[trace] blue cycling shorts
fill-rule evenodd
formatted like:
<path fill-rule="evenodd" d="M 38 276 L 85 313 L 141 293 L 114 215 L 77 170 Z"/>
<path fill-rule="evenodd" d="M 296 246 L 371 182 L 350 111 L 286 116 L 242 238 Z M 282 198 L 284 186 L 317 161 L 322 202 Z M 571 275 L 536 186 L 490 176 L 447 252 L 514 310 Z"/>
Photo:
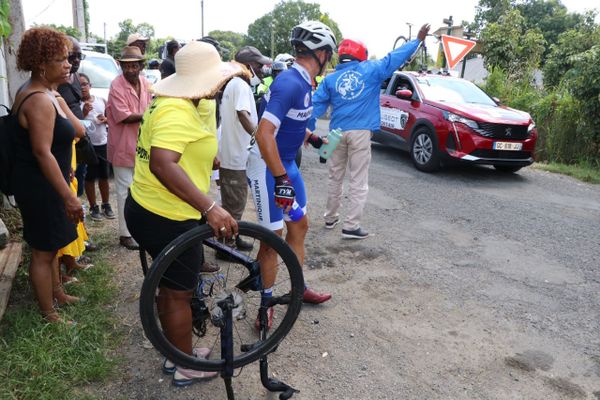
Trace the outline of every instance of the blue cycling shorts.
<path fill-rule="evenodd" d="M 289 217 L 283 213 L 283 209 L 276 206 L 274 199 L 274 179 L 261 156 L 251 153 L 249 157 L 246 171 L 249 185 L 256 211 L 257 217 L 257 223 L 271 230 L 276 230 L 283 229 L 283 221 L 290 221 Z M 291 181 L 295 191 L 296 201 L 303 210 L 305 215 L 307 210 L 306 205 L 307 201 L 305 188 L 301 173 L 293 159 L 289 161 L 282 161 L 288 175 Z"/>

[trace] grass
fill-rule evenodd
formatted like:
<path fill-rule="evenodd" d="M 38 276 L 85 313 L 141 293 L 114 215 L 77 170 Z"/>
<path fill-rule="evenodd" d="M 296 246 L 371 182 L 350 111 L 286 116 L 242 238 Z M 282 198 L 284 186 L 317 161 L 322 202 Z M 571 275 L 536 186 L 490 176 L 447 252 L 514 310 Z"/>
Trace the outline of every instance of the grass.
<path fill-rule="evenodd" d="M 550 162 L 552 163 L 538 163 L 534 164 L 535 168 L 555 173 L 558 173 L 570 176 L 584 182 L 596 184 L 600 184 L 600 168 L 589 163 L 581 163 L 572 165 Z"/>
<path fill-rule="evenodd" d="M 94 254 L 94 267 L 79 274 L 79 279 L 84 282 L 80 285 L 70 285 L 67 290 L 70 294 L 81 296 L 85 299 L 84 303 L 61 309 L 62 318 L 77 320 L 76 326 L 57 324 L 45 324 L 40 316 L 28 283 L 26 269 L 28 263 L 27 256 L 16 277 L 11 298 L 11 304 L 0 325 L 0 399 L 83 399 L 94 398 L 81 389 L 86 383 L 102 381 L 111 375 L 119 361 L 113 357 L 112 352 L 119 344 L 123 335 L 118 327 L 111 306 L 116 294 L 116 286 L 111 280 L 113 269 L 104 259 L 108 258 L 100 251 Z M 102 242 L 101 237 L 97 236 L 98 242 Z"/>

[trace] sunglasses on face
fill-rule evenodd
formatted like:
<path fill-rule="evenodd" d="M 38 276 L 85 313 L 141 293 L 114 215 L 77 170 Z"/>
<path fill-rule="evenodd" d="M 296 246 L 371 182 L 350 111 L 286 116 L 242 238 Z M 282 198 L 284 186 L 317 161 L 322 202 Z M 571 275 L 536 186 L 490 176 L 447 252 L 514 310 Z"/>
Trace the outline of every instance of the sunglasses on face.
<path fill-rule="evenodd" d="M 86 57 L 86 55 L 81 53 L 82 52 L 71 52 L 70 54 L 69 52 L 68 59 L 71 60 L 76 60 L 74 59 L 84 60 Z"/>

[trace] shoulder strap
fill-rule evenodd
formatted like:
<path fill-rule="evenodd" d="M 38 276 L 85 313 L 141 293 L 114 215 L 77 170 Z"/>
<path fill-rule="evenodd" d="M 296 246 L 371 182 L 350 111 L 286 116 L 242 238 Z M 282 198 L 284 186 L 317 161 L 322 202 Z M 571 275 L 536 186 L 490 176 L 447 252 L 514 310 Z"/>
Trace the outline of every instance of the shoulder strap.
<path fill-rule="evenodd" d="M 35 94 L 40 93 L 46 93 L 42 91 L 34 91 L 25 96 L 25 97 L 21 102 L 14 115 L 15 115 L 18 117 L 19 112 L 22 106 L 25 102 L 28 99 Z"/>

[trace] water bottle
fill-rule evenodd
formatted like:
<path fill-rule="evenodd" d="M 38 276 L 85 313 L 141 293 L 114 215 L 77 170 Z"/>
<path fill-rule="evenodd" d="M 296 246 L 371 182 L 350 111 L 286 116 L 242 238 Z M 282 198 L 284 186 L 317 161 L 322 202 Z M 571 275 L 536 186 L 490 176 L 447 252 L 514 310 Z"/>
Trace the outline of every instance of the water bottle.
<path fill-rule="evenodd" d="M 299 205 L 295 199 L 291 208 L 288 213 L 287 213 L 291 221 L 297 221 L 301 219 L 304 215 L 304 211 L 303 210 Z"/>
<path fill-rule="evenodd" d="M 331 155 L 337 146 L 342 137 L 342 133 L 341 129 L 337 128 L 330 131 L 327 137 L 328 141 L 328 144 L 323 144 L 319 150 L 320 160 L 321 163 L 325 163 L 326 161 Z"/>

